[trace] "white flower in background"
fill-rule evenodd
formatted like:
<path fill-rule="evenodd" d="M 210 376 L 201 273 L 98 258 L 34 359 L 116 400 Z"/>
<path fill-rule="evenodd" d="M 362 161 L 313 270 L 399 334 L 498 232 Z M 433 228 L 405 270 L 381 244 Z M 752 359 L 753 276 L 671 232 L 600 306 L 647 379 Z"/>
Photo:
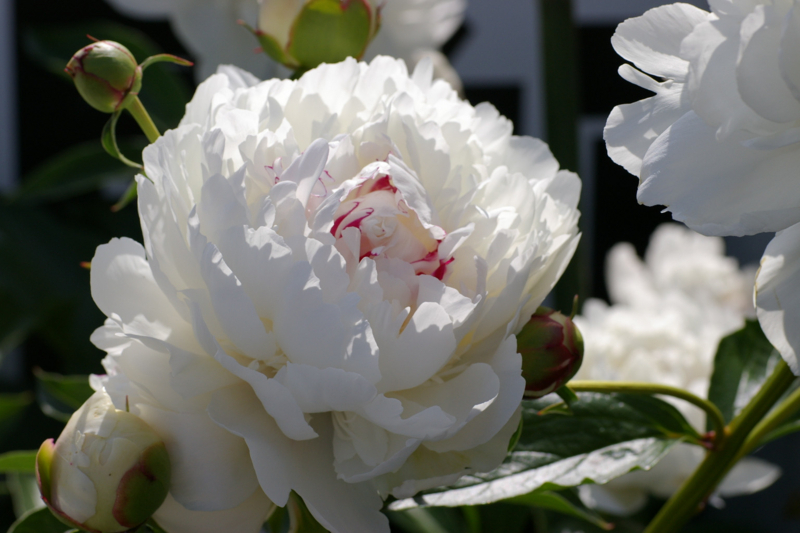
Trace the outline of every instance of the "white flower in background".
<path fill-rule="evenodd" d="M 269 2 L 275 4 L 274 0 L 160 0 L 106 0 L 126 16 L 148 19 L 168 19 L 176 35 L 197 61 L 196 78 L 199 82 L 212 74 L 220 64 L 232 64 L 265 77 L 275 75 L 278 66 L 266 54 L 253 52 L 258 44 L 252 35 L 236 22 L 240 19 L 253 24 L 259 19 L 259 5 Z M 381 26 L 377 36 L 368 48 L 365 58 L 370 60 L 378 55 L 388 55 L 404 59 L 411 70 L 422 57 L 431 57 L 434 65 L 434 76 L 446 80 L 459 91 L 461 82 L 455 70 L 438 50 L 455 32 L 463 21 L 468 0 L 369 0 L 381 6 Z"/>
<path fill-rule="evenodd" d="M 258 44 L 251 34 L 236 22 L 239 20 L 254 21 L 258 19 L 258 0 L 106 0 L 115 8 L 126 16 L 148 20 L 168 20 L 175 35 L 192 56 L 195 62 L 195 79 L 199 82 L 214 73 L 220 64 L 232 64 L 263 77 L 274 76 L 277 65 L 264 54 L 257 51 Z"/>
<path fill-rule="evenodd" d="M 654 232 L 643 263 L 629 243 L 617 244 L 609 253 L 606 267 L 611 306 L 599 300 L 587 300 L 582 314 L 574 319 L 584 337 L 584 362 L 575 379 L 653 382 L 684 388 L 701 397 L 707 396 L 717 344 L 725 336 L 741 328 L 747 315 L 752 314 L 752 290 L 754 271 L 740 271 L 734 259 L 725 257 L 722 239 L 702 236 L 675 224 L 664 224 Z M 579 488 L 586 505 L 616 514 L 625 515 L 634 513 L 646 503 L 649 493 L 666 499 L 677 490 L 703 460 L 706 451 L 695 445 L 679 444 L 650 471 L 636 471 L 603 485 L 590 485 Z M 758 459 L 746 458 L 737 465 L 717 489 L 721 496 L 732 496 L 754 492 L 769 486 L 780 474 L 778 468 Z M 700 433 L 705 433 L 705 417 L 702 410 L 677 400 L 674 404 Z"/>
<path fill-rule="evenodd" d="M 282 507 L 294 489 L 324 526 L 336 532 L 388 532 L 388 523 L 379 510 L 386 495 L 403 497 L 500 464 L 517 425 L 524 384 L 515 336 L 563 272 L 577 244 L 579 178 L 559 167 L 543 141 L 511 135 L 512 124 L 487 103 L 472 108 L 443 81 L 432 82 L 432 66 L 423 61 L 410 78 L 402 61 L 380 56 L 369 65 L 352 60 L 311 70 L 297 81 L 258 80 L 228 66 L 199 86 L 181 124 L 144 150 L 145 177 L 137 178 L 144 247 L 126 238 L 99 247 L 92 264 L 92 295 L 108 319 L 92 338 L 107 353 L 105 386 L 118 406 L 129 400 L 131 409 L 164 437 L 173 465 L 171 497 L 155 518 L 172 533 L 218 531 L 203 523 L 236 515 L 242 533 L 257 532 L 271 501 Z"/>
<path fill-rule="evenodd" d="M 449 82 L 458 92 L 462 90 L 460 78 L 447 59 L 439 50 L 453 35 L 463 23 L 468 0 L 384 0 L 381 13 L 382 21 L 380 30 L 368 48 L 364 59 L 370 60 L 378 55 L 389 55 L 403 59 L 411 70 L 424 57 L 429 57 L 434 64 L 434 77 Z"/>
<path fill-rule="evenodd" d="M 665 205 L 675 218 L 708 235 L 740 235 L 779 231 L 765 253 L 757 283 L 758 316 L 763 330 L 796 374 L 800 371 L 796 354 L 800 346 L 800 271 L 796 260 L 800 254 L 800 189 L 797 180 L 800 163 L 800 0 L 710 0 L 711 13 L 683 3 L 661 6 L 620 24 L 612 40 L 615 50 L 641 70 L 623 64 L 619 73 L 627 80 L 656 93 L 653 97 L 635 103 L 616 107 L 609 117 L 604 134 L 610 158 L 640 178 L 638 201 L 648 205 Z"/>

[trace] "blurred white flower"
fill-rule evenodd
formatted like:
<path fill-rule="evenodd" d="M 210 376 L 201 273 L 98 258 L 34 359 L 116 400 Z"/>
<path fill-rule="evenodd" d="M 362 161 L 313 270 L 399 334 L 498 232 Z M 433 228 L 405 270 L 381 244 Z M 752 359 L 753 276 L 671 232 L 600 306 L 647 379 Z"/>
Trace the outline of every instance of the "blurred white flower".
<path fill-rule="evenodd" d="M 256 50 L 259 44 L 250 33 L 236 22 L 240 20 L 255 22 L 258 18 L 258 0 L 106 0 L 115 8 L 126 16 L 148 20 L 168 20 L 176 36 L 192 56 L 195 62 L 195 79 L 199 82 L 212 75 L 220 64 L 232 64 L 263 77 L 270 77 L 276 74 L 277 65 L 264 54 Z"/>
<path fill-rule="evenodd" d="M 278 65 L 264 54 L 255 52 L 258 43 L 252 35 L 237 23 L 239 19 L 254 25 L 259 19 L 259 0 L 106 0 L 126 16 L 147 19 L 169 19 L 176 36 L 196 59 L 195 77 L 199 82 L 211 75 L 220 64 L 233 64 L 263 77 L 276 75 Z M 462 83 L 447 60 L 438 50 L 455 32 L 463 22 L 467 0 L 370 0 L 370 4 L 379 4 L 381 9 L 381 26 L 377 36 L 367 49 L 365 59 L 370 60 L 379 55 L 388 55 L 403 59 L 411 70 L 424 57 L 431 57 L 434 65 L 434 77 L 444 79 L 459 91 Z"/>
<path fill-rule="evenodd" d="M 765 254 L 757 283 L 758 318 L 765 332 L 795 373 L 799 372 L 797 352 L 800 347 L 800 274 L 792 259 L 800 255 L 800 187 L 797 183 L 797 170 L 800 166 L 800 0 L 768 1 L 711 0 L 711 13 L 680 3 L 658 7 L 620 24 L 612 40 L 615 50 L 641 70 L 623 64 L 619 72 L 626 80 L 657 93 L 653 97 L 613 109 L 604 134 L 610 158 L 640 178 L 638 200 L 647 205 L 663 205 L 691 228 L 708 235 L 741 235 L 779 231 Z"/>
<path fill-rule="evenodd" d="M 744 326 L 745 316 L 752 314 L 752 291 L 754 270 L 740 271 L 735 260 L 724 256 L 723 239 L 703 236 L 674 224 L 664 224 L 654 232 L 643 263 L 629 243 L 617 244 L 609 253 L 606 267 L 611 306 L 599 300 L 587 300 L 582 314 L 574 319 L 584 337 L 585 355 L 576 379 L 653 382 L 683 388 L 701 397 L 706 397 L 713 368 L 713 361 L 719 340 Z M 609 512 L 622 515 L 634 513 L 646 503 L 648 493 L 667 499 L 692 474 L 705 455 L 705 450 L 693 445 L 679 444 L 651 470 L 633 472 L 602 486 L 594 485 L 581 487 L 580 494 L 587 505 Z M 732 496 L 762 490 L 780 475 L 777 467 L 753 458 L 747 458 L 738 464 L 717 490 L 721 496 Z M 705 417 L 702 411 L 682 401 L 673 403 L 700 433 L 705 433 Z"/>
<path fill-rule="evenodd" d="M 294 489 L 325 528 L 340 532 L 387 532 L 389 524 L 379 511 L 385 496 L 408 497 L 420 490 L 451 482 L 469 472 L 490 470 L 502 461 L 517 425 L 524 384 L 514 336 L 557 281 L 577 245 L 579 178 L 559 167 L 543 141 L 511 135 L 512 124 L 487 103 L 472 108 L 443 81 L 433 82 L 430 62 L 421 63 L 410 78 L 402 61 L 380 56 L 369 65 L 352 60 L 313 69 L 297 80 L 259 82 L 247 73 L 227 67 L 200 85 L 179 128 L 168 132 L 143 152 L 147 178 L 137 178 L 144 247 L 126 238 L 99 247 L 92 264 L 92 297 L 109 318 L 92 340 L 107 353 L 105 387 L 118 405 L 128 397 L 132 410 L 163 436 L 173 463 L 171 498 L 155 518 L 174 525 L 170 533 L 209 531 L 225 512 L 238 517 L 241 532 L 257 532 L 269 500 L 282 507 Z"/>

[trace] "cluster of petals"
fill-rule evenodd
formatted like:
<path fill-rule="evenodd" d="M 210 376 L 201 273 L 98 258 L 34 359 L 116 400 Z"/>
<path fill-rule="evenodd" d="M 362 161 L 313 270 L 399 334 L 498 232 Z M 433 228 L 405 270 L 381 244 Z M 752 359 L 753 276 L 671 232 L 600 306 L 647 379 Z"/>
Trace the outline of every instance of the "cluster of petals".
<path fill-rule="evenodd" d="M 717 345 L 723 337 L 741 328 L 746 318 L 754 313 L 752 302 L 752 285 L 755 272 L 751 269 L 740 270 L 735 260 L 724 255 L 724 244 L 721 238 L 703 236 L 675 224 L 664 224 L 654 232 L 643 262 L 629 243 L 618 243 L 608 254 L 606 269 L 608 290 L 612 306 L 600 300 L 587 300 L 582 314 L 574 319 L 584 336 L 585 356 L 576 379 L 652 382 L 683 388 L 701 397 L 707 397 Z M 696 445 L 678 444 L 650 470 L 633 472 L 603 485 L 581 486 L 580 494 L 586 505 L 619 515 L 633 514 L 644 506 L 649 494 L 664 498 L 671 496 L 695 470 L 707 452 Z M 760 460 L 748 458 L 737 464 L 717 490 L 720 496 L 733 496 L 755 492 L 771 484 L 780 474 L 779 468 Z M 702 411 L 684 402 L 674 404 L 701 434 L 705 432 L 705 417 Z"/>
<path fill-rule="evenodd" d="M 92 339 L 104 351 L 107 376 L 97 379 L 119 407 L 126 404 L 162 436 L 173 463 L 171 495 L 155 517 L 170 533 L 228 531 L 257 532 L 272 503 L 283 507 L 294 490 L 324 527 L 336 532 L 388 532 L 388 520 L 379 512 L 386 496 L 402 497 L 498 466 L 517 427 L 524 384 L 515 335 L 555 284 L 577 245 L 579 178 L 559 167 L 546 145 L 535 138 L 512 136 L 512 124 L 487 103 L 472 107 L 442 81 L 432 81 L 432 63 L 423 61 L 410 76 L 401 60 L 379 56 L 369 64 L 352 60 L 313 69 L 297 80 L 259 81 L 244 71 L 227 66 L 200 85 L 181 123 L 143 151 L 146 176 L 137 177 L 144 244 L 120 238 L 98 248 L 91 270 L 92 297 L 108 318 Z"/>
<path fill-rule="evenodd" d="M 665 205 L 674 217 L 706 235 L 747 235 L 762 232 L 779 232 L 766 250 L 756 285 L 758 317 L 764 331 L 797 374 L 800 343 L 800 292 L 796 291 L 800 250 L 800 187 L 797 183 L 797 170 L 800 166 L 800 2 L 793 0 L 710 0 L 711 13 L 682 3 L 661 6 L 620 24 L 612 40 L 617 53 L 637 67 L 625 64 L 619 70 L 624 79 L 656 93 L 650 98 L 613 109 L 604 131 L 610 158 L 640 178 L 638 200 L 646 205 Z"/>

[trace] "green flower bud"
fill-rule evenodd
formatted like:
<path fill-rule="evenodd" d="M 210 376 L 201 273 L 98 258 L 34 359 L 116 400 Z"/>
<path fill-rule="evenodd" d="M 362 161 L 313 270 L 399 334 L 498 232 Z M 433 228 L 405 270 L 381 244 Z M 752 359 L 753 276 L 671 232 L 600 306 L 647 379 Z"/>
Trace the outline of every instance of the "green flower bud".
<path fill-rule="evenodd" d="M 126 100 L 129 95 L 136 96 L 141 88 L 141 70 L 131 52 L 121 44 L 111 41 L 98 41 L 84 47 L 71 58 L 64 70 L 72 77 L 78 91 L 87 103 L 99 111 L 111 113 L 128 105 Z"/>
<path fill-rule="evenodd" d="M 252 30 L 258 39 L 264 52 L 277 61 L 293 69 L 310 69 L 322 63 L 337 63 L 349 57 L 360 58 L 379 29 L 380 23 L 380 8 L 377 0 L 281 0 L 263 0 L 260 7 L 258 30 Z"/>
<path fill-rule="evenodd" d="M 578 371 L 582 362 L 584 347 L 581 333 L 570 318 L 549 308 L 539 307 L 530 320 L 517 336 L 518 350 L 523 357 L 522 374 L 526 381 L 527 397 L 540 397 L 555 391 L 568 382 Z"/>
<path fill-rule="evenodd" d="M 55 516 L 71 526 L 98 533 L 119 533 L 140 526 L 159 508 L 167 496 L 170 480 L 170 461 L 163 441 L 144 421 L 129 412 L 117 410 L 105 392 L 99 390 L 72 416 L 56 442 L 50 439 L 43 443 L 37 455 L 36 472 L 42 498 Z"/>

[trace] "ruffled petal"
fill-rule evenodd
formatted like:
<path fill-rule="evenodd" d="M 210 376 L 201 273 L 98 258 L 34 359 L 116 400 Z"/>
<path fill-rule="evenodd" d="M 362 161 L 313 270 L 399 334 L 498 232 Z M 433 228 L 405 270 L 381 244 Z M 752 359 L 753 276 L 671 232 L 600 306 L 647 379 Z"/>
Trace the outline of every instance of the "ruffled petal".
<path fill-rule="evenodd" d="M 781 354 L 794 373 L 800 376 L 800 366 L 797 355 L 800 350 L 800 300 L 797 288 L 800 281 L 800 225 L 795 225 L 785 230 L 777 233 L 765 250 L 756 280 L 755 300 L 759 322 L 766 336 Z"/>

